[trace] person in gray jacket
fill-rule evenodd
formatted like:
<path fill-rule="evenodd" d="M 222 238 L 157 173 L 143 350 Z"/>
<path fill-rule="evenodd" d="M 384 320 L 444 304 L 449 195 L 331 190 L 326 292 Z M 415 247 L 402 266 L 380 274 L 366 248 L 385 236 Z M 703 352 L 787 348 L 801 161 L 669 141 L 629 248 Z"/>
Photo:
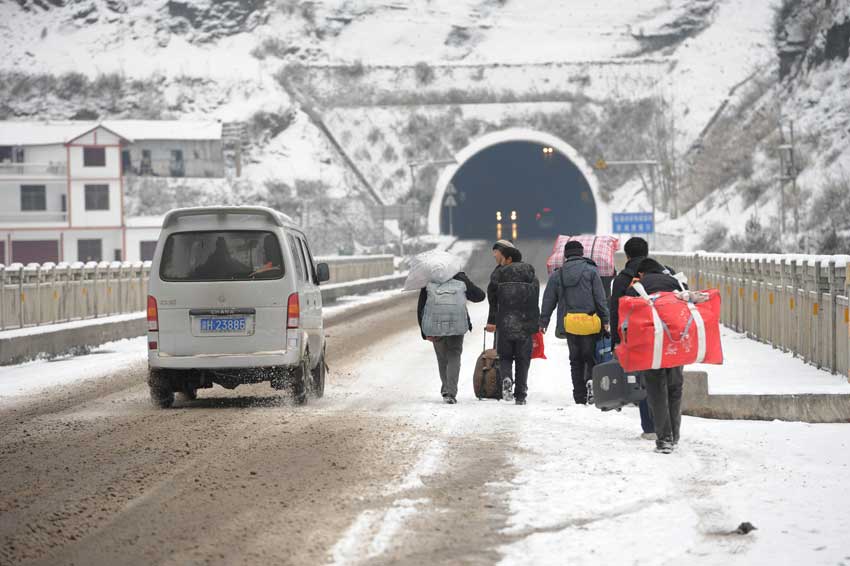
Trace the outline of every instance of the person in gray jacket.
<path fill-rule="evenodd" d="M 587 382 L 591 377 L 592 368 L 595 366 L 594 351 L 598 335 L 577 335 L 567 333 L 564 327 L 564 318 L 567 313 L 597 314 L 600 318 L 605 332 L 610 332 L 607 299 L 603 285 L 594 262 L 583 256 L 584 249 L 579 241 L 569 241 L 565 246 L 565 262 L 562 268 L 553 272 L 550 277 L 543 297 L 540 322 L 540 330 L 545 333 L 553 311 L 557 310 L 556 336 L 567 339 L 573 387 L 573 394 L 576 404 L 587 404 Z"/>
<path fill-rule="evenodd" d="M 441 382 L 441 393 L 445 403 L 454 405 L 457 401 L 458 383 L 464 337 L 465 333 L 473 329 L 466 305 L 467 300 L 474 303 L 482 302 L 486 297 L 484 291 L 473 283 L 464 273 L 460 272 L 447 282 L 440 284 L 431 283 L 420 291 L 417 313 L 422 339 L 432 342 L 436 354 Z"/>

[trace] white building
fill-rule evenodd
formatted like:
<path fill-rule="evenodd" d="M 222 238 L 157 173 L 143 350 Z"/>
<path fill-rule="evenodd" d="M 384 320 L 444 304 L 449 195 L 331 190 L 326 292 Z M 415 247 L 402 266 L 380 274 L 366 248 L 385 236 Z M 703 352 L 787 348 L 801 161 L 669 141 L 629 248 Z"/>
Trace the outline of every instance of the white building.
<path fill-rule="evenodd" d="M 157 147 L 171 159 L 167 169 L 188 177 L 198 170 L 205 176 L 222 176 L 223 170 L 221 151 L 221 124 L 205 123 L 127 120 L 98 123 L 84 122 L 30 122 L 0 121 L 0 264 L 54 261 L 129 260 L 150 259 L 159 231 L 158 219 L 126 219 L 124 212 L 124 176 L 140 172 L 124 169 L 135 148 L 140 155 L 151 155 Z"/>

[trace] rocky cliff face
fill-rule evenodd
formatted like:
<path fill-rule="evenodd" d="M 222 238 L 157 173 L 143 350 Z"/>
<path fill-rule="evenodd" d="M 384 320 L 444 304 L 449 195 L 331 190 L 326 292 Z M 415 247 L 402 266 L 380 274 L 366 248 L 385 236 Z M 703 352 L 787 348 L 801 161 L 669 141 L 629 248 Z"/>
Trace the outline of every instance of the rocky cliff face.
<path fill-rule="evenodd" d="M 775 39 L 781 64 L 780 75 L 782 79 L 799 72 L 809 72 L 830 61 L 846 61 L 850 52 L 850 3 L 846 0 L 784 0 L 777 8 L 774 24 Z"/>

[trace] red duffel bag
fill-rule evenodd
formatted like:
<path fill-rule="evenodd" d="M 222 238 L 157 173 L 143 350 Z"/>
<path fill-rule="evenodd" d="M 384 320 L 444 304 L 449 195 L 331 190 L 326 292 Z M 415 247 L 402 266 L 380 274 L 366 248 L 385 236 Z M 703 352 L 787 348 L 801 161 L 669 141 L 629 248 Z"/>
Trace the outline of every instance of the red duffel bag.
<path fill-rule="evenodd" d="M 713 289 L 689 295 L 703 302 L 692 302 L 678 297 L 676 292 L 664 292 L 648 295 L 640 283 L 635 283 L 634 288 L 642 296 L 621 298 L 619 304 L 620 342 L 615 351 L 618 360 L 626 372 L 675 367 L 697 363 L 722 364 L 722 352 L 719 326 L 721 307 L 721 298 L 718 290 Z"/>

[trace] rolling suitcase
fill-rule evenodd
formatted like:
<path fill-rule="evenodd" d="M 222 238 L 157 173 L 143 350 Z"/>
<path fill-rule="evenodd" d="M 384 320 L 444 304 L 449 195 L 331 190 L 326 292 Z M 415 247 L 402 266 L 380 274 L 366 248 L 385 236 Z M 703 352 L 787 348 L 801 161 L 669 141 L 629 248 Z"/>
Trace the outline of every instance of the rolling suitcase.
<path fill-rule="evenodd" d="M 629 404 L 636 404 L 646 398 L 646 391 L 637 375 L 626 373 L 616 359 L 594 366 L 592 373 L 592 389 L 595 406 L 603 411 L 617 410 Z"/>
<path fill-rule="evenodd" d="M 486 349 L 486 334 L 485 332 L 484 343 L 484 350 L 477 360 L 473 378 L 473 386 L 475 395 L 479 399 L 502 399 L 502 385 L 500 377 L 499 360 L 495 346 L 491 349 Z"/>

